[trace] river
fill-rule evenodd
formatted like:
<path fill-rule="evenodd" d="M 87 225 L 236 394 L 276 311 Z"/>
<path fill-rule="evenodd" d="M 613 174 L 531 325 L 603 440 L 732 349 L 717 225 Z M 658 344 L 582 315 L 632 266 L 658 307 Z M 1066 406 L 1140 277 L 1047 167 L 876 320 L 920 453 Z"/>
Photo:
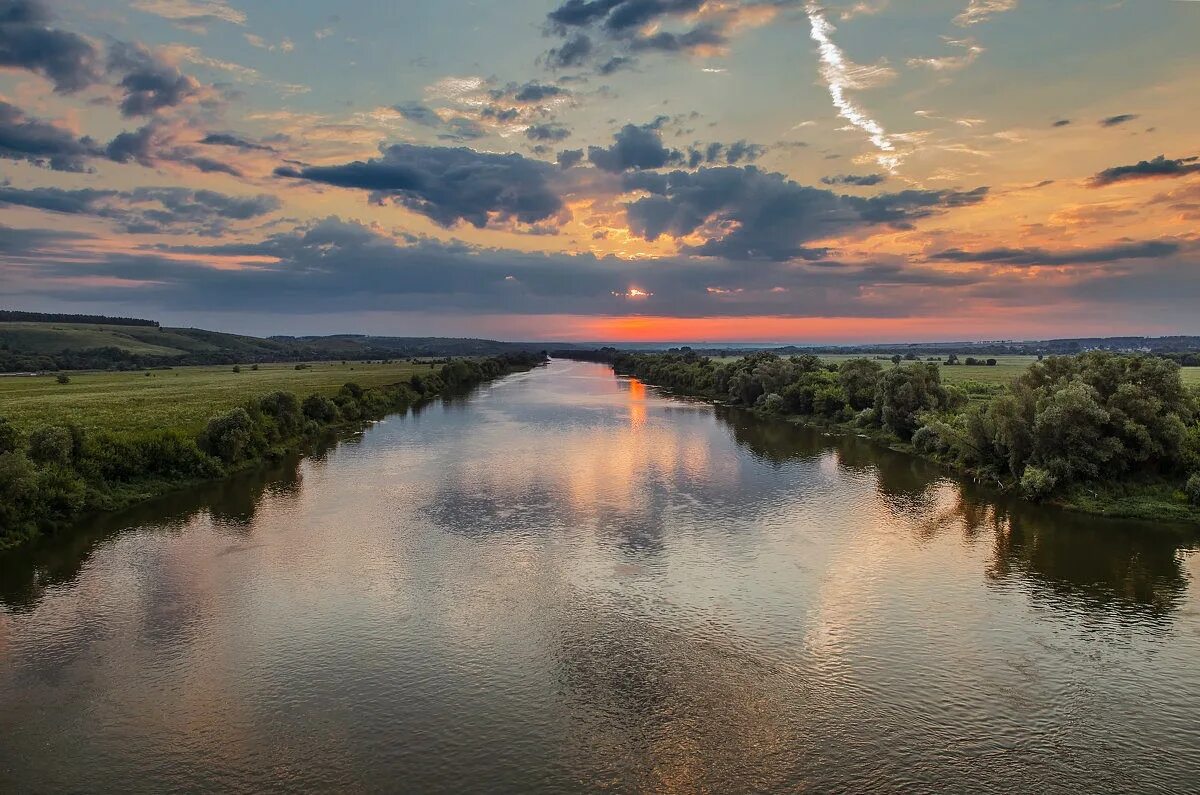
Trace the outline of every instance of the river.
<path fill-rule="evenodd" d="M 1105 521 L 1041 509 L 962 486 L 922 463 L 853 437 L 834 436 L 661 394 L 599 365 L 559 361 L 404 416 L 394 416 L 313 455 L 97 521 L 45 544 L 0 558 L 0 791 L 297 791 L 546 792 L 940 791 L 1009 792 L 1194 791 L 1200 786 L 1200 561 L 1195 538 L 1150 525 Z"/>

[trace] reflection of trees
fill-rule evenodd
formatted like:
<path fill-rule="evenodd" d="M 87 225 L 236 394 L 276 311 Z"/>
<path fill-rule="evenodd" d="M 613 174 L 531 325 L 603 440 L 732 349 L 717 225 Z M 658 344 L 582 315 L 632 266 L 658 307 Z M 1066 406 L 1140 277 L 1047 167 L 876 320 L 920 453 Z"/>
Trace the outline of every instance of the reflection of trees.
<path fill-rule="evenodd" d="M 786 707 L 798 700 L 793 681 L 753 652 L 739 646 L 730 632 L 708 631 L 673 620 L 632 614 L 627 606 L 609 605 L 561 621 L 560 681 L 565 699 L 580 706 L 581 716 L 571 724 L 582 728 L 583 737 L 570 739 L 564 746 L 579 753 L 568 761 L 574 777 L 585 789 L 603 784 L 619 791 L 690 792 L 725 791 L 732 781 L 745 791 L 783 791 L 796 781 L 802 759 Z"/>
<path fill-rule="evenodd" d="M 809 459 L 817 457 L 830 446 L 828 439 L 814 429 L 780 420 L 765 418 L 748 411 L 718 405 L 715 410 L 718 417 L 727 424 L 737 444 L 746 448 L 757 457 L 777 465 L 799 459 Z"/>
<path fill-rule="evenodd" d="M 1163 614 L 1174 610 L 1190 586 L 1177 553 L 1182 546 L 1195 544 L 1151 524 L 1099 518 L 1040 506 L 964 484 L 954 487 L 952 504 L 909 516 L 914 531 L 929 537 L 947 531 L 961 532 L 968 541 L 991 536 L 994 554 L 985 574 L 995 582 L 1016 581 L 1029 587 L 1034 599 L 1084 608 L 1147 611 Z"/>
<path fill-rule="evenodd" d="M 1161 612 L 1173 610 L 1189 586 L 1176 552 L 1195 535 L 1179 536 L 1147 523 L 1103 519 L 1039 506 L 968 483 L 949 480 L 941 469 L 927 461 L 850 434 L 825 435 L 813 429 L 758 417 L 751 412 L 719 407 L 716 415 L 728 425 L 735 440 L 760 458 L 775 463 L 818 456 L 828 450 L 836 451 L 839 468 L 859 475 L 873 475 L 877 492 L 895 522 L 907 522 L 916 535 L 931 538 L 947 532 L 960 532 L 968 542 L 990 535 L 994 540 L 995 555 L 987 573 L 995 581 L 1018 579 L 1034 587 L 1036 595 L 1100 608 L 1113 607 Z"/>
<path fill-rule="evenodd" d="M 265 496 L 284 496 L 298 494 L 301 485 L 300 456 L 290 456 L 277 462 L 240 473 L 225 480 L 202 484 L 142 503 L 122 511 L 101 516 L 0 556 L 0 602 L 16 611 L 35 607 L 46 589 L 73 582 L 97 547 L 129 528 L 155 527 L 164 532 L 180 532 L 196 515 L 207 512 L 221 531 L 241 536 L 249 533 L 257 509 Z M 333 441 L 328 441 L 314 450 L 321 453 Z"/>

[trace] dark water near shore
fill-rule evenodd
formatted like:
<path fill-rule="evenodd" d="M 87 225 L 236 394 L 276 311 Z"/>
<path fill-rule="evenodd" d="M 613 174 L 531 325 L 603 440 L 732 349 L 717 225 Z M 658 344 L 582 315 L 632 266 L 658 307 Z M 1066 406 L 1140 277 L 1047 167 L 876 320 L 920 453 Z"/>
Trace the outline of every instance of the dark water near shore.
<path fill-rule="evenodd" d="M 1194 539 L 1159 528 L 1051 512 L 965 489 L 920 462 L 868 444 L 660 395 L 597 365 L 557 362 L 406 417 L 394 417 L 311 457 L 99 521 L 51 544 L 0 559 L 0 792 L 327 791 L 876 791 L 1067 792 L 1200 790 L 1200 560 Z"/>

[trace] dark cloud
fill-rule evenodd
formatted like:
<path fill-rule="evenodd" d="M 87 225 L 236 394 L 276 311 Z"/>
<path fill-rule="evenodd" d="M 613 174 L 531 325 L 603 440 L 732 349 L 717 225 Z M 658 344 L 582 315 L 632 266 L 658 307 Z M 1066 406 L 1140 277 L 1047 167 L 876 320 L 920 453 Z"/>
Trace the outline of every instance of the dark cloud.
<path fill-rule="evenodd" d="M 687 253 L 741 260 L 819 259 L 828 255 L 827 249 L 807 246 L 809 242 L 859 228 L 882 224 L 899 227 L 955 207 L 978 203 L 986 197 L 986 187 L 969 192 L 912 190 L 866 198 L 842 195 L 829 190 L 800 185 L 777 173 L 762 172 L 754 166 L 704 168 L 695 172 L 675 171 L 668 174 L 635 174 L 627 176 L 624 186 L 630 190 L 643 190 L 653 194 L 626 204 L 628 224 L 634 233 L 651 241 L 664 234 L 676 237 L 700 234 L 706 242 L 683 248 Z"/>
<path fill-rule="evenodd" d="M 1024 248 L 1020 249 L 1002 248 L 973 252 L 960 249 L 951 249 L 932 255 L 931 260 L 970 263 L 983 263 L 1026 266 L 1059 266 L 1106 263 L 1132 259 L 1159 259 L 1173 256 L 1181 251 L 1181 245 L 1172 241 L 1143 241 L 1131 243 L 1121 243 L 1103 247 L 1076 250 L 1050 251 L 1038 248 Z"/>
<path fill-rule="evenodd" d="M 1138 114 L 1119 114 L 1101 119 L 1099 124 L 1104 127 L 1114 127 L 1139 118 Z"/>
<path fill-rule="evenodd" d="M 523 85 L 511 87 L 494 98 L 510 97 L 520 103 L 537 103 L 547 99 L 563 96 L 567 96 L 571 93 L 566 89 L 553 85 L 543 84 L 535 82 L 530 82 Z"/>
<path fill-rule="evenodd" d="M 578 33 L 566 39 L 559 47 L 550 49 L 546 54 L 544 60 L 549 67 L 559 69 L 577 67 L 585 63 L 594 51 L 593 41 L 586 34 Z"/>
<path fill-rule="evenodd" d="M 80 35 L 52 27 L 53 16 L 45 3 L 40 0 L 0 0 L 0 67 L 21 68 L 41 75 L 53 82 L 57 92 L 66 93 L 77 91 L 101 81 L 100 54 L 92 43 Z"/>
<path fill-rule="evenodd" d="M 488 131 L 476 120 L 463 116 L 457 116 L 449 119 L 445 122 L 443 132 L 438 135 L 438 139 L 460 142 L 475 140 L 488 136 Z"/>
<path fill-rule="evenodd" d="M 563 203 L 552 183 L 556 168 L 551 164 L 514 154 L 481 153 L 467 148 L 430 147 L 398 143 L 383 149 L 381 158 L 335 166 L 284 167 L 276 170 L 278 175 L 370 192 L 374 201 L 392 201 L 424 215 L 448 228 L 461 220 L 482 229 L 494 220 L 531 224 L 551 218 L 562 210 Z"/>
<path fill-rule="evenodd" d="M 820 180 L 823 184 L 833 186 L 839 185 L 858 186 L 872 186 L 880 184 L 886 181 L 887 177 L 881 174 L 868 174 L 866 175 L 837 175 L 824 177 Z"/>
<path fill-rule="evenodd" d="M 412 101 L 395 105 L 394 108 L 401 116 L 407 120 L 420 125 L 430 127 L 437 127 L 441 125 L 441 120 L 434 110 L 421 102 Z"/>
<path fill-rule="evenodd" d="M 118 84 L 125 94 L 119 106 L 122 114 L 128 117 L 152 115 L 161 109 L 180 105 L 201 93 L 201 86 L 197 81 L 140 44 L 117 42 L 110 49 L 108 63 L 109 71 L 119 78 Z"/>
<path fill-rule="evenodd" d="M 1093 187 L 1101 187 L 1120 182 L 1151 179 L 1174 178 L 1200 172 L 1200 157 L 1190 157 L 1174 159 L 1167 159 L 1163 154 L 1151 160 L 1144 160 L 1132 165 L 1116 166 L 1097 173 L 1090 182 Z"/>
<path fill-rule="evenodd" d="M 653 122 L 643 125 L 626 124 L 614 137 L 614 143 L 608 147 L 592 146 L 588 148 L 588 160 L 599 169 L 612 173 L 619 173 L 630 170 L 654 169 L 684 162 L 681 152 L 667 148 L 662 142 L 660 129 L 666 118 L 660 117 Z"/>
<path fill-rule="evenodd" d="M 94 236 L 88 234 L 46 229 L 21 229 L 0 225 L 0 254 L 10 258 L 39 258 L 46 255 L 62 253 L 63 247 L 82 240 L 90 239 Z"/>
<path fill-rule="evenodd" d="M 241 171 L 233 164 L 202 155 L 195 147 L 175 143 L 176 128 L 160 120 L 153 120 L 136 130 L 123 132 L 114 137 L 105 148 L 104 155 L 113 162 L 124 163 L 134 162 L 151 169 L 163 162 L 175 163 L 206 173 L 223 173 L 238 177 L 242 176 Z"/>
<path fill-rule="evenodd" d="M 709 143 L 702 148 L 696 147 L 689 147 L 687 165 L 693 169 L 703 163 L 709 164 L 722 163 L 732 165 L 742 162 L 753 162 L 766 153 L 768 147 L 739 140 L 729 145 L 718 142 Z"/>
<path fill-rule="evenodd" d="M 1055 127 L 1064 127 L 1070 125 L 1072 122 L 1068 119 L 1061 119 L 1054 122 L 1052 126 Z"/>
<path fill-rule="evenodd" d="M 28 116 L 18 107 L 0 100 L 0 158 L 23 161 L 58 171 L 81 172 L 86 170 L 87 159 L 96 154 L 96 147 L 90 138 L 77 138 L 74 133 L 55 124 Z"/>
<path fill-rule="evenodd" d="M 251 220 L 273 212 L 281 206 L 277 198 L 265 194 L 248 197 L 232 196 L 213 191 L 170 187 L 147 187 L 126 191 L 86 189 L 70 190 L 48 187 L 21 189 L 0 183 L 0 205 L 28 207 L 56 213 L 94 216 L 115 221 L 128 233 L 189 232 L 206 236 L 218 236 L 228 231 L 230 222 Z"/>
<path fill-rule="evenodd" d="M 550 123 L 532 125 L 526 129 L 526 135 L 530 140 L 546 142 L 559 142 L 564 140 L 571 135 L 571 131 L 567 128 L 559 124 Z"/>
<path fill-rule="evenodd" d="M 632 51 L 656 51 L 669 53 L 680 52 L 689 52 L 706 47 L 717 47 L 725 45 L 728 41 L 724 33 L 712 26 L 701 25 L 683 33 L 677 33 L 662 31 L 650 35 L 633 37 L 629 44 Z"/>
<path fill-rule="evenodd" d="M 580 66 L 597 51 L 592 42 L 583 31 L 590 31 L 614 48 L 628 52 L 654 51 L 667 53 L 690 52 L 726 45 L 728 39 L 727 32 L 736 19 L 737 7 L 715 8 L 716 17 L 696 24 L 686 30 L 676 31 L 664 28 L 663 23 L 686 20 L 706 5 L 705 0 L 566 0 L 547 15 L 548 30 L 560 36 L 568 37 L 566 43 L 548 53 L 546 60 L 551 66 Z M 608 74 L 632 63 L 628 56 L 619 54 L 609 58 L 599 70 L 603 74 Z M 778 5 L 789 0 L 771 0 L 770 5 Z M 563 58 L 563 51 L 569 51 L 570 57 Z"/>
<path fill-rule="evenodd" d="M 975 277 L 889 262 L 858 266 L 827 262 L 807 264 L 764 262 L 753 268 L 727 261 L 674 258 L 645 261 L 583 255 L 547 254 L 480 248 L 413 237 L 399 242 L 362 225 L 329 218 L 252 243 L 144 247 L 139 254 L 81 250 L 68 257 L 38 257 L 39 293 L 63 300 L 122 301 L 135 294 L 141 306 L 196 310 L 225 310 L 297 314 L 365 310 L 558 314 L 565 313 L 608 315 L 637 311 L 670 313 L 681 316 L 829 313 L 875 316 L 912 313 L 916 302 L 906 290 L 973 285 Z M 71 242 L 61 234 L 16 229 L 7 248 L 64 250 Z M 142 282 L 137 287 L 63 283 L 86 276 Z M 893 299 L 888 306 L 863 304 L 860 293 L 871 288 Z M 622 296 L 634 284 L 655 295 L 634 305 Z M 216 267 L 216 258 L 251 264 L 244 268 Z M 6 249 L 6 233 L 0 227 L 0 252 Z"/>
<path fill-rule="evenodd" d="M 559 152 L 557 156 L 557 162 L 560 167 L 564 169 L 570 168 L 580 163 L 584 157 L 584 151 L 581 149 L 565 150 Z"/>
<path fill-rule="evenodd" d="M 622 70 L 631 68 L 636 65 L 636 59 L 624 56 L 613 56 L 599 66 L 597 70 L 599 74 L 606 76 Z"/>
<path fill-rule="evenodd" d="M 275 148 L 268 145 L 254 142 L 233 134 L 223 133 L 210 133 L 199 142 L 204 145 L 225 146 L 250 151 L 259 151 L 276 152 Z"/>

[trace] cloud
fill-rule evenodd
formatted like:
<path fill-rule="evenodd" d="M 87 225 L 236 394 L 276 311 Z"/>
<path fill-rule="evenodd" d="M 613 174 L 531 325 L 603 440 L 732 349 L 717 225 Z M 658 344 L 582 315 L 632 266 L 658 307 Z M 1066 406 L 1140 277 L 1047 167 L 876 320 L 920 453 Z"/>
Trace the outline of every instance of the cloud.
<path fill-rule="evenodd" d="M 0 67 L 20 68 L 41 75 L 51 81 L 58 93 L 72 93 L 101 81 L 100 55 L 96 47 L 87 39 L 77 34 L 52 27 L 53 16 L 43 0 L 0 0 Z"/>
<path fill-rule="evenodd" d="M 584 151 L 581 149 L 565 150 L 559 152 L 557 156 L 557 162 L 560 167 L 564 169 L 568 169 L 576 165 L 582 161 L 584 157 Z"/>
<path fill-rule="evenodd" d="M 779 8 L 792 4 L 792 0 L 778 0 L 715 2 L 711 0 L 566 0 L 546 15 L 548 31 L 564 38 L 564 43 L 546 53 L 543 60 L 551 68 L 579 67 L 595 57 L 605 58 L 599 72 L 607 74 L 631 64 L 628 53 L 650 52 L 710 55 L 723 51 L 733 32 L 740 28 L 764 24 L 772 18 Z M 597 46 L 592 36 L 596 37 L 604 46 Z"/>
<path fill-rule="evenodd" d="M 1162 154 L 1151 160 L 1144 160 L 1132 165 L 1117 166 L 1103 170 L 1093 177 L 1090 184 L 1094 187 L 1101 187 L 1121 182 L 1152 179 L 1175 178 L 1195 173 L 1200 173 L 1200 157 L 1189 157 L 1174 159 L 1168 159 Z"/>
<path fill-rule="evenodd" d="M 1055 127 L 1063 127 L 1071 125 L 1072 121 L 1068 119 L 1061 119 L 1055 121 L 1052 126 Z"/>
<path fill-rule="evenodd" d="M 713 142 L 701 147 L 689 147 L 688 152 L 687 165 L 693 169 L 704 163 L 708 164 L 721 163 L 732 165 L 742 162 L 753 162 L 766 153 L 767 147 L 758 144 L 750 143 L 742 139 L 728 145 L 718 142 Z"/>
<path fill-rule="evenodd" d="M 899 165 L 901 157 L 894 142 L 883 127 L 848 97 L 848 92 L 864 86 L 864 78 L 872 74 L 847 60 L 841 50 L 830 37 L 834 29 L 821 12 L 820 7 L 814 2 L 809 2 L 806 9 L 810 24 L 810 36 L 817 44 L 821 62 L 821 74 L 827 86 L 832 101 L 840 116 L 865 133 L 879 152 L 876 159 L 886 170 L 893 171 Z"/>
<path fill-rule="evenodd" d="M 959 40 L 946 37 L 942 37 L 947 45 L 953 47 L 960 48 L 965 51 L 959 55 L 918 58 L 911 58 L 907 60 L 908 66 L 916 68 L 925 68 L 938 72 L 947 72 L 960 70 L 974 63 L 986 50 L 973 39 L 965 39 Z"/>
<path fill-rule="evenodd" d="M 553 184 L 556 166 L 514 154 L 481 153 L 471 149 L 398 144 L 382 148 L 382 157 L 333 166 L 282 167 L 276 170 L 276 175 L 371 192 L 373 202 L 391 201 L 428 217 L 447 228 L 462 221 L 481 229 L 494 222 L 516 222 L 531 224 L 553 218 L 563 209 L 563 203 Z"/>
<path fill-rule="evenodd" d="M 1071 250 L 1053 251 L 1037 248 L 1000 248 L 973 252 L 960 249 L 950 249 L 931 255 L 931 260 L 965 263 L 984 263 L 1023 266 L 1061 266 L 1108 263 L 1132 259 L 1159 259 L 1173 256 L 1181 251 L 1181 244 L 1171 241 L 1156 240 L 1130 243 L 1120 243 L 1105 247 Z"/>
<path fill-rule="evenodd" d="M 219 21 L 242 26 L 246 21 L 245 13 L 231 6 L 224 0 L 133 0 L 132 5 L 137 10 L 156 15 L 177 23 L 184 28 L 199 29 L 210 22 Z"/>
<path fill-rule="evenodd" d="M 872 186 L 880 184 L 886 181 L 887 177 L 881 174 L 869 174 L 865 175 L 839 175 L 823 177 L 820 181 L 826 185 Z"/>
<path fill-rule="evenodd" d="M 801 315 L 902 315 L 921 310 L 918 298 L 931 290 L 939 300 L 941 289 L 973 284 L 978 277 L 889 262 L 855 265 L 830 262 L 796 264 L 766 261 L 751 269 L 729 261 L 674 258 L 645 261 L 581 254 L 548 254 L 476 247 L 409 236 L 397 241 L 361 224 L 328 217 L 256 242 L 203 245 L 145 246 L 134 255 L 85 246 L 72 250 L 72 236 L 46 230 L 0 230 L 0 253 L 14 253 L 0 261 L 0 280 L 13 274 L 13 257 L 27 255 L 36 260 L 36 294 L 60 300 L 137 301 L 140 306 L 207 311 L 213 309 L 295 314 L 370 310 L 490 313 L 615 315 L 629 313 L 633 286 L 641 293 L 634 310 L 700 317 L 752 314 Z M 886 304 L 862 300 L 864 291 L 886 296 Z"/>
<path fill-rule="evenodd" d="M 652 242 L 664 234 L 677 238 L 698 235 L 704 239 L 700 244 L 686 243 L 681 250 L 694 255 L 724 257 L 735 260 L 759 260 L 818 259 L 829 255 L 827 249 L 807 244 L 836 235 L 881 224 L 902 228 L 951 208 L 980 203 L 987 195 L 986 187 L 969 192 L 912 190 L 866 198 L 838 194 L 829 190 L 801 185 L 778 173 L 764 172 L 753 166 L 700 169 L 695 172 L 675 171 L 668 174 L 627 175 L 626 188 L 647 191 L 652 195 L 625 204 L 630 231 Z"/>
<path fill-rule="evenodd" d="M 540 124 L 532 125 L 526 129 L 526 135 L 530 140 L 542 142 L 560 142 L 571 136 L 571 131 L 567 128 L 561 125 L 553 123 Z"/>
<path fill-rule="evenodd" d="M 981 23 L 998 14 L 1007 12 L 1016 8 L 1019 0 L 970 0 L 968 5 L 954 20 L 955 24 L 964 27 Z"/>
<path fill-rule="evenodd" d="M 127 117 L 152 115 L 163 108 L 175 107 L 201 95 L 201 85 L 193 78 L 182 73 L 178 68 L 140 44 L 117 42 L 110 49 L 108 63 L 109 70 L 120 78 L 118 84 L 125 94 L 120 104 L 121 113 Z"/>
<path fill-rule="evenodd" d="M 79 138 L 72 132 L 55 124 L 28 116 L 18 107 L 0 100 L 0 158 L 23 161 L 58 171 L 81 172 L 86 170 L 87 160 L 97 154 L 97 148 L 90 138 Z"/>
<path fill-rule="evenodd" d="M 1130 114 L 1126 113 L 1112 116 L 1101 119 L 1098 123 L 1103 127 L 1115 127 L 1139 118 L 1138 114 Z"/>
<path fill-rule="evenodd" d="M 143 187 L 128 191 L 85 189 L 70 190 L 48 187 L 21 189 L 0 183 L 0 205 L 27 207 L 55 213 L 93 216 L 116 221 L 124 231 L 131 233 L 193 233 L 205 236 L 218 236 L 228 232 L 231 222 L 251 220 L 273 212 L 282 206 L 276 197 L 264 194 L 250 197 L 231 196 L 213 191 L 171 187 Z"/>
<path fill-rule="evenodd" d="M 544 56 L 544 61 L 550 68 L 561 69 L 582 66 L 593 53 L 594 47 L 591 38 L 584 34 L 578 33 L 568 37 L 560 47 L 550 49 Z"/>
<path fill-rule="evenodd" d="M 678 151 L 667 148 L 662 142 L 660 130 L 667 117 L 660 117 L 653 122 L 642 125 L 627 124 L 614 135 L 614 143 L 608 147 L 589 146 L 588 151 L 588 160 L 599 169 L 612 173 L 619 173 L 629 170 L 655 169 L 682 162 L 684 156 Z"/>
<path fill-rule="evenodd" d="M 151 169 L 163 162 L 179 164 L 206 173 L 223 173 L 239 178 L 243 173 L 234 165 L 224 160 L 217 160 L 199 152 L 195 147 L 177 142 L 177 137 L 184 128 L 160 119 L 156 119 L 133 131 L 125 131 L 114 137 L 104 149 L 103 155 L 114 162 L 123 163 L 135 162 Z"/>
<path fill-rule="evenodd" d="M 233 134 L 225 133 L 209 133 L 199 143 L 206 145 L 225 146 L 243 150 L 275 152 L 275 148 L 268 145 L 254 142 Z"/>

